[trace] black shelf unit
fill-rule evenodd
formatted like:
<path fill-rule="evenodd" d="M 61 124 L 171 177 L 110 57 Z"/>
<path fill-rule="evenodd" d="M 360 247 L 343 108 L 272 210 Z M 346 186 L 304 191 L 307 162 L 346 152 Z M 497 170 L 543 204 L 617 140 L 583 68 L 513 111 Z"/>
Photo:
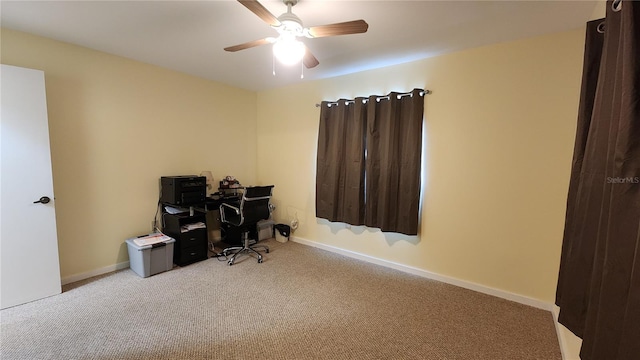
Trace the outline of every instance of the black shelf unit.
<path fill-rule="evenodd" d="M 163 213 L 163 232 L 167 235 L 175 239 L 174 252 L 173 256 L 175 265 L 182 266 L 208 259 L 208 237 L 206 228 L 200 228 L 182 232 L 183 226 L 196 223 L 201 222 L 206 224 L 206 216 L 202 213 L 195 213 L 191 215 L 188 213 L 183 213 L 175 214 Z"/>

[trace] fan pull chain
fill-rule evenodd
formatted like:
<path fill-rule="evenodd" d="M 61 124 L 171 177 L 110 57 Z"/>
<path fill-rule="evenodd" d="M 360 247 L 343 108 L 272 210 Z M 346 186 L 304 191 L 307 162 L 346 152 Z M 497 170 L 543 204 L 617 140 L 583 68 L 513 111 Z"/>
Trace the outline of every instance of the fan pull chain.
<path fill-rule="evenodd" d="M 304 79 L 304 61 L 299 62 L 301 63 L 301 74 L 300 78 L 303 79 Z"/>
<path fill-rule="evenodd" d="M 272 73 L 274 77 L 276 75 L 275 66 L 275 54 L 272 53 Z"/>

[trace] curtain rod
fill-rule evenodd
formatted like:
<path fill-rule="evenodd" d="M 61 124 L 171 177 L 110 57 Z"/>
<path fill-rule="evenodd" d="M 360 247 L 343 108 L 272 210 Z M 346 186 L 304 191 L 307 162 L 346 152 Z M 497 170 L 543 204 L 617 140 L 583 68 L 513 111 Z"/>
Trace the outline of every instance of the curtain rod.
<path fill-rule="evenodd" d="M 397 94 L 398 98 L 400 98 L 405 96 L 409 96 L 413 93 L 411 92 L 408 92 L 404 93 L 399 93 Z M 423 90 L 420 92 L 420 96 L 427 95 L 433 93 L 429 90 Z M 389 100 L 389 95 L 386 95 L 382 96 L 377 96 L 377 100 L 385 99 Z M 332 105 L 336 105 L 338 104 L 337 100 L 336 102 L 331 102 L 327 103 L 331 106 Z M 350 103 L 354 102 L 354 100 L 347 100 L 346 103 Z M 320 107 L 322 105 L 317 103 L 315 105 L 316 107 Z M 364 101 L 368 101 L 366 98 Z"/>

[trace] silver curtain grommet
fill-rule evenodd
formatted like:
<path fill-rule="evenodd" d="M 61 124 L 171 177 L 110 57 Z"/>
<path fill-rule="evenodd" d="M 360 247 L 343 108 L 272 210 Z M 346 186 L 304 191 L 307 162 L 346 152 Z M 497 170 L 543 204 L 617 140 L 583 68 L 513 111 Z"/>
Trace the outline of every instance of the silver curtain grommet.
<path fill-rule="evenodd" d="M 599 23 L 597 27 L 597 32 L 600 33 L 604 33 L 605 31 L 605 23 L 604 21 L 600 23 Z"/>
<path fill-rule="evenodd" d="M 613 11 L 618 12 L 622 9 L 622 0 L 614 0 L 612 3 L 612 7 Z"/>

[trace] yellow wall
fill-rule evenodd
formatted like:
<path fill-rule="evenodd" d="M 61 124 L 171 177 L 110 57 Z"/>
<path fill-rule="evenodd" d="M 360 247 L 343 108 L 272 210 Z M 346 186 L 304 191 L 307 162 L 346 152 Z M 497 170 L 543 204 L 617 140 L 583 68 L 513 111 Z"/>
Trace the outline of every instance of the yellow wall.
<path fill-rule="evenodd" d="M 603 18 L 606 16 L 606 8 L 607 4 L 606 0 L 599 0 L 595 7 L 591 16 L 590 20 L 594 20 L 598 19 Z"/>
<path fill-rule="evenodd" d="M 195 173 L 210 169 L 216 178 L 232 173 L 245 183 L 275 183 L 276 219 L 287 222 L 296 215 L 301 223 L 294 236 L 549 302 L 553 301 L 561 241 L 578 102 L 584 30 L 579 30 L 494 45 L 396 66 L 254 93 L 76 46 L 8 30 L 2 30 L 2 63 L 44 70 L 46 77 L 62 278 L 127 261 L 123 239 L 149 231 L 158 195 L 158 179 L 161 175 Z M 328 223 L 315 218 L 315 160 L 319 110 L 316 102 L 408 90 L 419 86 L 434 91 L 425 98 L 426 135 L 424 196 L 420 234 L 416 237 L 381 233 L 376 230 Z"/>
<path fill-rule="evenodd" d="M 212 170 L 215 179 L 231 174 L 248 183 L 255 181 L 256 175 L 256 114 L 256 93 L 239 89 L 96 51 L 14 31 L 3 29 L 1 35 L 1 63 L 44 70 L 47 96 L 61 272 L 63 278 L 92 271 L 128 260 L 124 239 L 150 231 L 158 197 L 160 175 L 198 174 L 204 170 Z"/>
<path fill-rule="evenodd" d="M 554 300 L 564 220 L 565 205 L 574 140 L 582 63 L 584 29 L 479 48 L 396 66 L 260 92 L 257 99 L 258 137 L 258 182 L 275 184 L 276 218 L 288 222 L 296 215 L 301 225 L 294 235 L 308 240 L 549 302 Z M 319 109 L 314 105 L 320 101 L 410 90 L 415 87 L 430 89 L 434 93 L 425 97 L 426 143 L 421 227 L 417 237 L 381 233 L 377 230 L 329 223 L 315 218 L 315 162 Z"/>

